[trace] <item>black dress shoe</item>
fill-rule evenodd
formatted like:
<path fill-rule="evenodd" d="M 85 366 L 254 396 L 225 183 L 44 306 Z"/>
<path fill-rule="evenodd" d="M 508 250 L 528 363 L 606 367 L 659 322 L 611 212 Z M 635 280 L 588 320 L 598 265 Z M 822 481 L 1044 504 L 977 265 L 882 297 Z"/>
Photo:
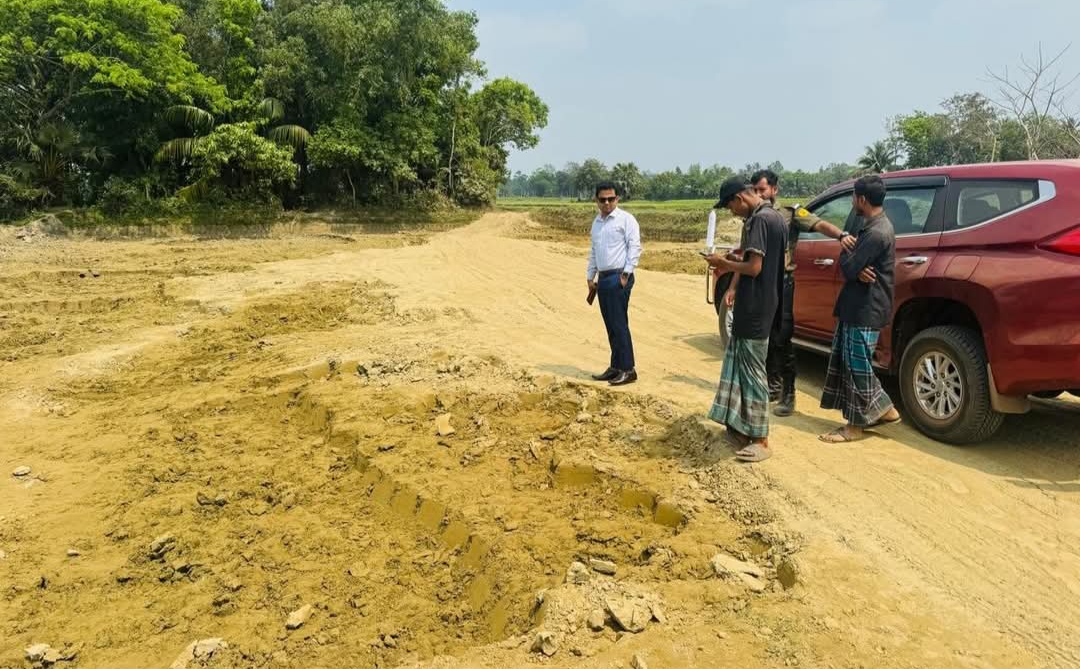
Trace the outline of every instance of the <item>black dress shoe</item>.
<path fill-rule="evenodd" d="M 596 374 L 592 375 L 592 379 L 599 381 L 610 381 L 615 378 L 620 374 L 619 370 L 612 368 L 608 368 L 606 371 L 600 374 Z"/>
<path fill-rule="evenodd" d="M 619 386 L 634 383 L 638 378 L 635 370 L 630 370 L 621 372 L 614 378 L 609 381 L 610 386 Z"/>

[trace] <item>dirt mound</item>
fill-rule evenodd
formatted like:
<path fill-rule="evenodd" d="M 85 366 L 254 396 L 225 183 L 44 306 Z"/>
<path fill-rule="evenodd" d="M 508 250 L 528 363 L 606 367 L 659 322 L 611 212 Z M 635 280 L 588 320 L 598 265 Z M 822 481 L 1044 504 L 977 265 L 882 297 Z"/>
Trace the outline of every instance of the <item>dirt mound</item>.
<path fill-rule="evenodd" d="M 47 215 L 15 230 L 13 237 L 27 243 L 33 243 L 52 238 L 59 238 L 67 236 L 68 232 L 67 227 L 59 218 L 52 214 Z"/>

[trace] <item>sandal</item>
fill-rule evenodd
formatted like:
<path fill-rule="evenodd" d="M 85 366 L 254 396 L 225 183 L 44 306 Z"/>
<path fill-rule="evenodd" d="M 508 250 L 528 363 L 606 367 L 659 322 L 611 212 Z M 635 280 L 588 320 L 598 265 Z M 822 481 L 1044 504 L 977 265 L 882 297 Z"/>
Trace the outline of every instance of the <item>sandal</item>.
<path fill-rule="evenodd" d="M 753 442 L 735 453 L 735 456 L 739 461 L 748 463 L 761 462 L 770 458 L 772 453 L 766 442 Z"/>
<path fill-rule="evenodd" d="M 896 418 L 889 420 L 883 418 L 866 427 L 871 428 L 900 424 L 902 421 L 902 417 L 898 414 Z"/>
<path fill-rule="evenodd" d="M 819 435 L 819 440 L 826 443 L 834 444 L 851 443 L 865 439 L 865 433 L 857 436 L 851 434 L 845 426 L 836 429 L 823 435 Z"/>

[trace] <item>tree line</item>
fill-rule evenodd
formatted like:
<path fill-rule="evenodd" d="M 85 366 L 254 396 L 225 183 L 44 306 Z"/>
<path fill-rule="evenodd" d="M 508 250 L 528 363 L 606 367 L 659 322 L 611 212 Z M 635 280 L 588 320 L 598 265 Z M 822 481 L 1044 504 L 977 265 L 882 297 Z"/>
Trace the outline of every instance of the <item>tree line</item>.
<path fill-rule="evenodd" d="M 787 170 L 779 161 L 764 165 L 757 163 L 746 165 L 739 169 L 718 165 L 705 167 L 693 163 L 684 170 L 680 167 L 657 173 L 643 171 L 634 163 L 620 163 L 610 167 L 593 157 L 580 163 L 572 162 L 560 168 L 550 165 L 545 165 L 528 174 L 517 171 L 500 188 L 499 195 L 505 197 L 545 197 L 583 200 L 592 198 L 594 185 L 605 180 L 616 184 L 623 200 L 642 199 L 660 201 L 715 198 L 724 179 L 737 175 L 748 176 L 759 169 L 768 168 L 780 175 L 783 196 L 808 198 L 851 175 L 856 168 L 846 164 L 833 164 L 815 171 Z"/>
<path fill-rule="evenodd" d="M 11 218 L 31 208 L 96 205 L 111 213 L 172 210 L 194 203 L 249 202 L 304 206 L 370 204 L 490 204 L 504 178 L 508 150 L 532 148 L 547 120 L 548 108 L 527 85 L 507 78 L 486 81 L 484 66 L 477 58 L 476 15 L 448 10 L 440 0 L 0 0 L 0 217 Z"/>

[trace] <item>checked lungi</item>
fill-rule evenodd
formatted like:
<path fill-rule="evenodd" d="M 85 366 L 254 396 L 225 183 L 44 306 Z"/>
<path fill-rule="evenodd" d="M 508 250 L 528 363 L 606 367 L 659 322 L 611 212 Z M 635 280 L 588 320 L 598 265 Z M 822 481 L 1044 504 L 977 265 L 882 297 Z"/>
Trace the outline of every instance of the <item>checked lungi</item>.
<path fill-rule="evenodd" d="M 768 415 L 768 393 L 766 363 L 768 347 L 768 339 L 731 338 L 727 347 L 717 391 L 709 414 L 709 418 L 753 439 L 765 439 L 768 435 L 769 424 Z"/>
<path fill-rule="evenodd" d="M 875 329 L 853 326 L 840 322 L 836 329 L 820 406 L 825 409 L 840 410 L 850 425 L 862 428 L 874 425 L 893 408 L 893 403 L 882 387 L 873 369 L 872 358 L 880 333 Z"/>

